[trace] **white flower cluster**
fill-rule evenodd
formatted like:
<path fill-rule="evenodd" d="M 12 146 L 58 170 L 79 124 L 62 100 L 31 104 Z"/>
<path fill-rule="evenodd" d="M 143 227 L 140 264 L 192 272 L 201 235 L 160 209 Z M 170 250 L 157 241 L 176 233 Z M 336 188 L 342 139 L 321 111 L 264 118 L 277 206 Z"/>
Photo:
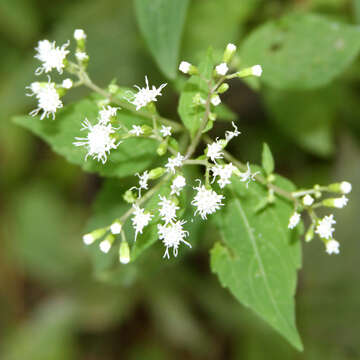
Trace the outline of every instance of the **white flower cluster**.
<path fill-rule="evenodd" d="M 30 112 L 30 115 L 35 116 L 42 112 L 40 119 L 42 119 L 51 115 L 54 120 L 57 109 L 64 107 L 60 97 L 63 96 L 67 90 L 71 89 L 73 85 L 73 81 L 69 78 L 65 79 L 59 84 L 52 82 L 50 77 L 48 77 L 48 82 L 33 82 L 30 86 L 26 87 L 31 91 L 27 96 L 35 96 L 38 101 L 38 107 L 34 110 Z M 41 40 L 35 49 L 36 53 L 34 57 L 40 61 L 41 65 L 36 69 L 35 74 L 37 75 L 46 74 L 54 70 L 55 70 L 61 75 L 68 64 L 67 55 L 71 52 L 67 49 L 70 43 L 69 40 L 61 46 L 57 46 L 55 41 L 51 42 L 48 40 Z M 85 32 L 78 28 L 74 33 L 74 38 L 77 40 L 86 38 Z"/>

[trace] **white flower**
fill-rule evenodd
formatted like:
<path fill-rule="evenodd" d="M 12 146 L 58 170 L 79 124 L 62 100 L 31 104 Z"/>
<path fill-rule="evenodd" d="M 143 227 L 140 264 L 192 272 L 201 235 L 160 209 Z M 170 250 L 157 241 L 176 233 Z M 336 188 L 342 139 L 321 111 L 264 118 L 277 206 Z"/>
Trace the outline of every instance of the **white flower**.
<path fill-rule="evenodd" d="M 157 101 L 157 96 L 161 96 L 161 90 L 167 85 L 166 83 L 161 85 L 158 89 L 153 85 L 151 90 L 149 87 L 148 80 L 146 76 L 145 75 L 146 88 L 141 88 L 135 85 L 139 92 L 134 95 L 132 100 L 127 99 L 131 103 L 136 106 L 136 111 L 145 106 L 149 103 L 152 102 Z"/>
<path fill-rule="evenodd" d="M 225 134 L 225 138 L 227 142 L 228 142 L 234 138 L 235 137 L 236 137 L 241 134 L 238 130 L 238 129 L 234 122 L 232 122 L 232 126 L 234 127 L 234 131 L 226 131 Z"/>
<path fill-rule="evenodd" d="M 132 130 L 129 131 L 130 134 L 137 136 L 143 135 L 144 133 L 144 132 L 141 126 L 133 125 Z"/>
<path fill-rule="evenodd" d="M 66 89 L 70 89 L 73 85 L 73 81 L 71 79 L 67 78 L 68 79 L 64 79 L 61 86 Z"/>
<path fill-rule="evenodd" d="M 251 173 L 251 171 L 249 163 L 247 163 L 247 171 L 242 173 L 238 173 L 239 178 L 240 176 L 240 181 L 242 182 L 246 182 L 246 187 L 248 187 L 250 181 L 255 181 L 255 176 L 260 172 Z"/>
<path fill-rule="evenodd" d="M 174 202 L 166 198 L 159 195 L 161 201 L 157 204 L 160 206 L 159 211 L 162 220 L 167 224 L 172 221 L 175 220 L 176 216 L 176 211 L 180 209 Z"/>
<path fill-rule="evenodd" d="M 169 158 L 167 163 L 165 166 L 167 170 L 167 172 L 170 172 L 175 173 L 175 168 L 177 167 L 181 167 L 183 163 L 184 159 L 184 157 L 179 153 L 178 152 L 175 158 Z"/>
<path fill-rule="evenodd" d="M 311 206 L 314 202 L 314 198 L 308 194 L 304 196 L 302 200 L 304 205 L 307 206 Z"/>
<path fill-rule="evenodd" d="M 178 175 L 173 181 L 171 187 L 171 195 L 175 195 L 179 196 L 180 192 L 182 189 L 186 184 L 186 180 L 184 176 L 180 175 Z"/>
<path fill-rule="evenodd" d="M 218 106 L 221 102 L 220 96 L 216 94 L 211 97 L 211 102 L 214 106 Z"/>
<path fill-rule="evenodd" d="M 110 226 L 110 230 L 112 234 L 117 235 L 115 234 L 120 234 L 121 230 L 122 230 L 122 226 L 120 222 L 117 221 L 115 222 Z"/>
<path fill-rule="evenodd" d="M 315 232 L 322 238 L 328 239 L 332 238 L 332 235 L 335 229 L 331 226 L 337 222 L 334 219 L 332 213 L 330 216 L 326 216 L 321 220 L 319 222 L 316 228 Z"/>
<path fill-rule="evenodd" d="M 300 221 L 301 216 L 300 215 L 300 214 L 296 212 L 295 211 L 291 217 L 290 216 L 288 227 L 290 229 L 292 229 L 296 227 Z"/>
<path fill-rule="evenodd" d="M 85 52 L 79 51 L 78 50 L 75 54 L 76 57 L 78 61 L 82 62 L 86 60 L 88 60 L 89 57 L 88 56 Z"/>
<path fill-rule="evenodd" d="M 173 255 L 176 257 L 178 253 L 178 248 L 181 242 L 182 242 L 191 248 L 191 244 L 184 240 L 185 237 L 188 236 L 188 232 L 183 229 L 183 225 L 186 222 L 182 220 L 178 220 L 178 221 L 164 225 L 158 224 L 158 229 L 159 239 L 162 240 L 166 248 L 163 258 L 164 257 L 170 258 L 169 253 L 169 248 L 173 248 Z"/>
<path fill-rule="evenodd" d="M 161 133 L 163 137 L 171 136 L 171 130 L 172 130 L 171 126 L 165 126 L 163 124 L 160 130 L 160 134 Z"/>
<path fill-rule="evenodd" d="M 148 185 L 149 175 L 148 171 L 145 171 L 142 175 L 136 174 L 135 175 L 139 177 L 139 186 L 138 188 L 136 187 L 131 188 L 130 190 L 135 189 L 137 189 L 139 193 L 139 197 L 141 197 L 141 189 L 147 190 L 148 189 Z"/>
<path fill-rule="evenodd" d="M 232 175 L 233 171 L 237 168 L 231 163 L 224 165 L 217 165 L 212 167 L 211 169 L 213 176 L 213 181 L 215 181 L 216 177 L 219 176 L 220 178 L 218 181 L 219 186 L 223 189 L 226 185 L 231 184 L 230 179 Z"/>
<path fill-rule="evenodd" d="M 38 52 L 34 57 L 38 59 L 42 62 L 42 65 L 36 70 L 35 74 L 39 75 L 45 71 L 45 73 L 51 72 L 50 71 L 55 68 L 61 75 L 65 66 L 64 61 L 66 57 L 69 52 L 70 51 L 65 49 L 69 46 L 69 41 L 60 47 L 56 47 L 55 42 L 50 42 L 47 40 L 43 40 L 38 42 L 38 47 L 34 49 Z"/>
<path fill-rule="evenodd" d="M 115 131 L 111 124 L 106 125 L 99 123 L 93 126 L 86 118 L 82 125 L 81 131 L 88 130 L 88 134 L 86 138 L 75 137 L 75 139 L 80 141 L 72 143 L 76 146 L 85 146 L 88 151 L 86 155 L 85 160 L 90 156 L 94 159 L 100 161 L 104 164 L 107 159 L 107 155 L 111 149 L 116 149 L 120 143 L 116 143 L 116 139 L 112 135 Z"/>
<path fill-rule="evenodd" d="M 222 202 L 221 202 L 224 196 L 218 194 L 214 191 L 210 189 L 206 189 L 204 185 L 201 185 L 200 179 L 199 182 L 200 182 L 199 186 L 194 188 L 198 192 L 191 203 L 191 204 L 196 207 L 195 216 L 198 212 L 202 219 L 207 219 L 207 215 L 216 212 L 216 210 L 220 209 L 220 206 L 223 206 Z"/>
<path fill-rule="evenodd" d="M 222 159 L 224 154 L 223 155 L 222 149 L 222 145 L 217 141 L 216 141 L 211 144 L 208 144 L 207 149 L 207 154 L 206 152 L 207 157 L 211 159 L 214 163 L 218 159 Z"/>
<path fill-rule="evenodd" d="M 262 74 L 262 70 L 263 72 L 261 65 L 254 65 L 256 66 L 252 66 L 251 71 L 252 69 L 252 74 L 255 76 L 260 77 Z"/>
<path fill-rule="evenodd" d="M 100 241 L 99 247 L 102 252 L 107 253 L 108 253 L 111 248 L 112 244 L 108 239 L 106 239 L 101 242 Z"/>
<path fill-rule="evenodd" d="M 103 106 L 103 107 L 99 112 L 99 123 L 103 125 L 107 125 L 111 120 L 111 116 L 112 117 L 116 116 L 117 110 L 120 108 L 116 107 L 108 106 L 107 107 Z"/>
<path fill-rule="evenodd" d="M 132 224 L 135 230 L 135 241 L 136 241 L 138 233 L 142 234 L 143 228 L 148 225 L 152 217 L 151 213 L 147 212 L 145 213 L 143 208 L 141 208 L 138 206 L 134 204 L 133 206 L 134 210 L 134 215 L 131 220 L 132 220 Z"/>
<path fill-rule="evenodd" d="M 340 185 L 340 189 L 343 194 L 347 194 L 351 192 L 352 188 L 352 184 L 346 181 L 342 181 Z"/>
<path fill-rule="evenodd" d="M 348 198 L 344 196 L 340 197 L 342 198 L 338 198 L 334 199 L 334 206 L 337 208 L 342 208 L 346 206 L 348 201 Z"/>
<path fill-rule="evenodd" d="M 231 43 L 228 43 L 226 49 L 226 51 L 233 52 L 235 52 L 237 47 L 235 47 L 237 46 Z"/>
<path fill-rule="evenodd" d="M 183 61 L 182 61 L 179 66 L 179 70 L 184 73 L 187 74 L 189 72 L 191 65 L 189 62 Z"/>
<path fill-rule="evenodd" d="M 329 240 L 331 241 L 326 242 L 326 252 L 329 254 L 339 254 L 340 250 L 339 249 L 340 245 L 339 242 L 333 239 Z"/>
<path fill-rule="evenodd" d="M 91 245 L 95 240 L 94 236 L 90 233 L 86 234 L 85 234 L 82 239 L 83 239 L 84 244 L 87 245 Z"/>
<path fill-rule="evenodd" d="M 85 40 L 87 36 L 86 35 L 86 34 L 83 29 L 77 29 L 74 31 L 74 35 L 73 35 L 75 40 L 79 41 L 80 40 Z"/>
<path fill-rule="evenodd" d="M 229 69 L 226 63 L 224 62 L 220 64 L 215 67 L 216 71 L 217 74 L 223 76 L 225 76 Z"/>
<path fill-rule="evenodd" d="M 55 87 L 55 83 L 50 82 L 50 78 L 48 83 L 40 83 L 36 82 L 31 84 L 29 88 L 31 89 L 32 93 L 28 94 L 30 97 L 35 95 L 38 101 L 38 108 L 30 112 L 30 116 L 35 116 L 42 110 L 43 112 L 40 118 L 41 120 L 45 117 L 47 117 L 51 114 L 54 120 L 55 116 L 55 113 L 58 109 L 63 107 L 60 97 Z"/>

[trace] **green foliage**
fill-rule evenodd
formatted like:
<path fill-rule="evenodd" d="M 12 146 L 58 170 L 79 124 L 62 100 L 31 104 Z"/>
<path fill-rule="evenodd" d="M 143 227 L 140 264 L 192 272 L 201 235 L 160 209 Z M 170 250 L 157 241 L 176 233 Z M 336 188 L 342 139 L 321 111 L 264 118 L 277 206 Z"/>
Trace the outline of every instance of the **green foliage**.
<path fill-rule="evenodd" d="M 95 124 L 99 110 L 93 97 L 89 97 L 78 102 L 67 106 L 57 113 L 55 122 L 51 118 L 40 121 L 38 117 L 24 116 L 19 116 L 14 118 L 15 123 L 23 126 L 37 135 L 50 144 L 53 150 L 66 158 L 69 162 L 80 166 L 86 171 L 98 173 L 103 176 L 120 177 L 128 176 L 146 169 L 154 160 L 155 156 L 156 142 L 149 139 L 140 139 L 134 138 L 126 140 L 126 144 L 120 144 L 116 150 L 112 151 L 106 164 L 102 164 L 95 160 L 89 158 L 85 161 L 87 150 L 83 147 L 75 147 L 73 144 L 75 137 L 84 137 L 84 133 L 80 131 L 81 123 L 86 117 L 91 123 Z M 118 119 L 126 126 L 130 127 L 134 124 L 141 124 L 145 121 L 137 115 L 134 115 L 129 111 L 122 109 L 118 112 Z"/>
<path fill-rule="evenodd" d="M 246 65 L 261 64 L 264 70 L 262 78 L 265 83 L 272 87 L 282 89 L 309 89 L 326 85 L 345 70 L 358 54 L 360 49 L 360 28 L 336 22 L 332 20 L 318 15 L 304 14 L 292 14 L 275 21 L 271 21 L 259 27 L 245 41 L 241 49 L 241 58 Z"/>
<path fill-rule="evenodd" d="M 198 105 L 194 103 L 194 97 L 199 96 L 205 101 L 209 90 L 209 86 L 206 80 L 211 79 L 214 63 L 212 48 L 209 48 L 206 57 L 199 66 L 199 75 L 193 75 L 186 83 L 181 93 L 179 102 L 178 111 L 182 121 L 188 130 L 193 138 L 199 128 L 205 113 L 205 109 L 204 105 Z"/>
<path fill-rule="evenodd" d="M 234 179 L 228 193 L 226 206 L 216 215 L 216 219 L 223 243 L 217 242 L 211 252 L 211 268 L 218 276 L 222 285 L 228 288 L 235 297 L 243 304 L 253 310 L 286 338 L 292 345 L 301 350 L 302 346 L 295 324 L 295 307 L 293 298 L 296 290 L 297 272 L 301 264 L 301 253 L 299 239 L 287 230 L 287 223 L 293 209 L 289 203 L 281 198 L 277 198 L 275 203 L 260 212 L 255 211 L 260 200 L 266 196 L 266 191 L 261 185 L 254 183 L 250 184 L 248 188 L 238 180 Z M 293 186 L 285 179 L 277 177 L 276 184 L 280 185 L 288 190 L 294 190 Z"/>
<path fill-rule="evenodd" d="M 175 78 L 177 70 L 179 50 L 181 37 L 184 26 L 189 0 L 135 0 L 135 7 L 138 24 L 141 32 L 148 46 L 150 51 L 161 71 L 169 78 Z"/>
<path fill-rule="evenodd" d="M 266 143 L 263 144 L 262 159 L 262 166 L 268 176 L 274 172 L 274 166 L 275 168 L 274 161 L 271 151 L 269 147 Z"/>
<path fill-rule="evenodd" d="M 304 91 L 288 92 L 275 90 L 273 89 L 265 91 L 265 102 L 269 112 L 271 120 L 293 141 L 307 151 L 319 156 L 328 156 L 332 154 L 334 150 L 334 144 L 333 125 L 341 97 L 339 91 L 338 87 L 305 92 Z"/>

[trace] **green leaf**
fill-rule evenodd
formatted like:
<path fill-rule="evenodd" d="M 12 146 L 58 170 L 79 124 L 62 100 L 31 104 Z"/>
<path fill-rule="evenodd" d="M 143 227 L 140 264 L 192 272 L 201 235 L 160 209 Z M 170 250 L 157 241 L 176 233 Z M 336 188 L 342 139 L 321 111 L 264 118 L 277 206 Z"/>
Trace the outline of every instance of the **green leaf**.
<path fill-rule="evenodd" d="M 279 91 L 272 89 L 264 92 L 265 102 L 267 108 L 271 119 L 280 129 L 286 135 L 297 144 L 305 150 L 319 156 L 328 156 L 332 154 L 334 150 L 334 142 L 333 125 L 338 107 L 340 91 L 338 87 L 324 89 L 304 92 L 296 91 Z"/>
<path fill-rule="evenodd" d="M 157 144 L 154 140 L 131 138 L 124 141 L 116 150 L 112 150 L 105 164 L 89 158 L 85 161 L 87 150 L 83 147 L 75 147 L 73 144 L 75 137 L 85 137 L 84 132 L 80 131 L 82 121 L 86 118 L 94 124 L 98 115 L 99 110 L 93 98 L 89 97 L 84 99 L 79 102 L 71 104 L 57 112 L 55 120 L 50 119 L 44 119 L 40 121 L 38 117 L 24 116 L 15 117 L 14 122 L 28 129 L 40 137 L 50 145 L 54 151 L 63 156 L 71 163 L 79 165 L 86 171 L 98 173 L 103 176 L 120 177 L 125 177 L 144 170 L 154 161 L 155 157 Z M 130 127 L 134 124 L 138 125 L 148 121 L 136 115 L 125 109 L 118 110 L 118 120 L 128 127 Z"/>
<path fill-rule="evenodd" d="M 274 160 L 271 151 L 269 147 L 266 143 L 263 144 L 262 159 L 262 166 L 264 169 L 267 175 L 269 175 L 273 173 L 274 169 Z"/>
<path fill-rule="evenodd" d="M 200 95 L 202 100 L 206 100 L 209 90 L 207 80 L 211 79 L 213 68 L 214 66 L 213 53 L 210 47 L 206 57 L 199 66 L 199 75 L 193 75 L 187 82 L 180 96 L 178 111 L 182 121 L 187 129 L 190 131 L 192 137 L 194 136 L 199 128 L 205 113 L 205 107 L 202 105 L 194 105 L 194 97 Z"/>
<path fill-rule="evenodd" d="M 238 180 L 234 179 L 227 195 L 227 203 L 222 210 L 217 213 L 216 219 L 223 242 L 215 245 L 211 252 L 211 269 L 217 274 L 222 285 L 228 288 L 231 292 L 241 303 L 254 311 L 280 333 L 293 345 L 298 349 L 302 350 L 302 344 L 295 325 L 294 301 L 293 297 L 296 289 L 297 271 L 301 263 L 301 251 L 297 233 L 289 231 L 287 227 L 289 218 L 293 210 L 292 205 L 281 198 L 276 198 L 276 202 L 259 213 L 255 211 L 258 204 L 267 194 L 265 187 L 257 183 L 251 183 L 248 188 Z M 277 177 L 275 183 L 286 190 L 294 190 L 293 186 L 285 179 Z"/>
<path fill-rule="evenodd" d="M 263 67 L 262 80 L 270 86 L 281 89 L 309 89 L 325 85 L 341 74 L 351 63 L 359 53 L 360 47 L 360 27 L 339 23 L 321 16 L 308 14 L 292 14 L 275 21 L 268 22 L 253 32 L 246 40 L 241 49 L 241 56 L 244 64 L 249 66 L 260 63 Z"/>
<path fill-rule="evenodd" d="M 180 43 L 188 6 L 189 0 L 135 0 L 135 8 L 137 20 L 142 34 L 149 48 L 151 53 L 160 69 L 166 76 L 172 79 L 175 78 L 177 70 Z"/>

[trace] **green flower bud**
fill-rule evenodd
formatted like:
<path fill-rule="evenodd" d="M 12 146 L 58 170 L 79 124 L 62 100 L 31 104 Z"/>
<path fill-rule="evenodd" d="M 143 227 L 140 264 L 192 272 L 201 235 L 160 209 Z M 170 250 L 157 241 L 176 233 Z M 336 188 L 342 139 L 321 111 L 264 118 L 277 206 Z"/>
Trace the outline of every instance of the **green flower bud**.
<path fill-rule="evenodd" d="M 114 243 L 115 239 L 115 238 L 111 233 L 106 236 L 106 237 L 99 245 L 100 250 L 105 253 L 108 253 L 111 248 L 113 243 Z"/>
<path fill-rule="evenodd" d="M 334 183 L 329 185 L 328 187 L 329 191 L 337 193 L 346 194 L 350 193 L 352 189 L 352 184 L 346 181 L 344 181 L 340 183 Z"/>
<path fill-rule="evenodd" d="M 89 245 L 93 243 L 95 241 L 104 236 L 107 231 L 107 229 L 105 228 L 100 228 L 95 230 L 90 233 L 86 234 L 83 236 L 83 240 L 84 244 Z"/>
<path fill-rule="evenodd" d="M 168 143 L 165 141 L 161 143 L 160 144 L 157 149 L 157 153 L 160 157 L 161 156 L 165 155 L 167 151 Z"/>
<path fill-rule="evenodd" d="M 130 249 L 128 244 L 127 241 L 122 241 L 120 245 L 119 252 L 119 259 L 120 263 L 124 264 L 128 264 L 130 261 Z"/>
<path fill-rule="evenodd" d="M 134 194 L 131 190 L 127 190 L 123 196 L 124 201 L 125 201 L 130 204 L 134 203 L 136 200 L 136 198 Z"/>
<path fill-rule="evenodd" d="M 306 242 L 310 242 L 313 239 L 314 235 L 314 229 L 315 225 L 316 224 L 312 223 L 309 228 L 305 235 L 305 240 Z"/>
<path fill-rule="evenodd" d="M 141 128 L 143 132 L 143 136 L 148 136 L 152 134 L 153 130 L 153 128 L 147 125 L 143 125 L 142 127 L 141 125 Z"/>
<path fill-rule="evenodd" d="M 149 179 L 151 179 L 151 180 L 159 178 L 166 172 L 165 168 L 159 167 L 155 168 L 151 170 L 150 169 L 149 175 Z"/>
<path fill-rule="evenodd" d="M 236 51 L 236 46 L 233 44 L 229 43 L 227 46 L 223 55 L 223 61 L 227 63 L 231 60 L 234 55 Z"/>
<path fill-rule="evenodd" d="M 218 93 L 221 94 L 225 92 L 229 89 L 229 85 L 227 83 L 223 83 L 217 90 Z"/>

